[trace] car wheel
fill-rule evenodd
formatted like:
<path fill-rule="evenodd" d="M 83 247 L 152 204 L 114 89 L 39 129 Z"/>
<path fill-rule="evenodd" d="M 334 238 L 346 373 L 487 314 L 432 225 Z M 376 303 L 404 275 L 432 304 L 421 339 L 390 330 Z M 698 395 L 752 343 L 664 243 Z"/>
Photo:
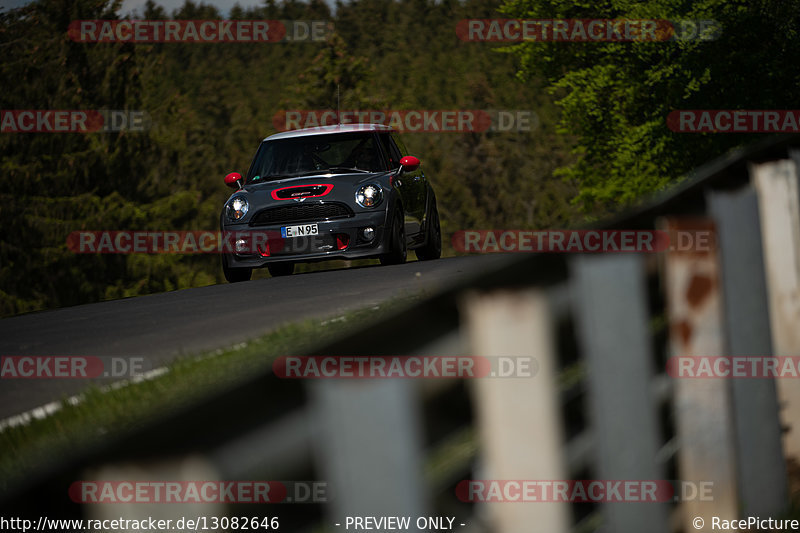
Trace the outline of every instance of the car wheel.
<path fill-rule="evenodd" d="M 294 270 L 294 263 L 288 262 L 290 263 L 277 263 L 266 265 L 272 277 L 287 276 L 293 274 Z"/>
<path fill-rule="evenodd" d="M 252 268 L 229 268 L 227 264 L 227 259 L 224 254 L 222 257 L 222 266 L 225 279 L 230 283 L 242 282 L 250 280 L 252 275 Z"/>
<path fill-rule="evenodd" d="M 405 233 L 404 218 L 402 213 L 402 209 L 398 207 L 395 211 L 389 238 L 389 251 L 380 257 L 380 261 L 382 265 L 398 264 L 406 263 L 407 251 Z"/>
<path fill-rule="evenodd" d="M 429 213 L 428 218 L 426 242 L 424 246 L 415 250 L 418 260 L 429 260 L 441 258 L 441 249 L 442 245 L 440 224 L 439 220 L 438 209 L 434 200 L 432 204 L 431 212 Z"/>

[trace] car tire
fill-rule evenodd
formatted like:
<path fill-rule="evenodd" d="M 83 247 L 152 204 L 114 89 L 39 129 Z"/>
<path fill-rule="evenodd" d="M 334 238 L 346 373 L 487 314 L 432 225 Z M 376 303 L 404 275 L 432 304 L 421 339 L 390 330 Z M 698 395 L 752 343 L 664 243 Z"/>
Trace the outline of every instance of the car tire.
<path fill-rule="evenodd" d="M 418 260 L 429 260 L 441 258 L 442 245 L 441 238 L 441 231 L 437 205 L 434 198 L 432 202 L 431 210 L 428 217 L 426 232 L 426 241 L 423 246 L 415 250 Z"/>
<path fill-rule="evenodd" d="M 267 265 L 268 270 L 273 278 L 274 277 L 287 276 L 293 274 L 294 270 L 294 263 L 289 262 L 287 263 L 276 263 Z"/>
<path fill-rule="evenodd" d="M 222 266 L 225 279 L 230 283 L 236 283 L 250 280 L 252 276 L 252 268 L 229 268 L 227 264 L 227 256 L 223 255 L 222 258 Z"/>
<path fill-rule="evenodd" d="M 402 210 L 399 206 L 394 213 L 391 229 L 389 227 L 389 235 L 387 236 L 389 248 L 388 252 L 384 254 L 379 258 L 382 265 L 402 264 L 406 262 L 407 254 L 407 248 L 405 236 L 405 231 L 404 218 Z"/>

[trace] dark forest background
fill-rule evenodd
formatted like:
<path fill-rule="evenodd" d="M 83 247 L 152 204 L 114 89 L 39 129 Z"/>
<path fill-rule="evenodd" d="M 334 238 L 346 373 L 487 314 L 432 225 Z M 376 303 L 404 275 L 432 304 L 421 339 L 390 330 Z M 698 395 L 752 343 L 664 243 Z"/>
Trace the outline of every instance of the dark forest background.
<path fill-rule="evenodd" d="M 539 126 L 530 132 L 408 133 L 403 136 L 436 188 L 446 247 L 453 231 L 469 228 L 550 228 L 567 226 L 608 215 L 667 187 L 697 165 L 762 135 L 673 133 L 666 126 L 666 114 L 675 109 L 797 109 L 800 77 L 800 4 L 775 0 L 730 2 L 715 1 L 575 2 L 528 0 L 352 0 L 331 6 L 321 1 L 268 0 L 259 9 L 233 9 L 225 19 L 330 19 L 335 29 L 325 42 L 242 44 L 181 44 L 77 43 L 66 32 L 73 19 L 120 19 L 119 2 L 104 0 L 39 0 L 17 10 L 0 10 L 0 109 L 122 109 L 147 111 L 153 122 L 147 131 L 104 133 L 0 133 L 0 316 L 223 282 L 217 255 L 77 255 L 66 249 L 66 235 L 77 230 L 216 230 L 220 208 L 230 192 L 221 181 L 229 171 L 245 171 L 260 139 L 274 132 L 273 115 L 284 109 L 335 109 L 338 84 L 342 109 L 521 109 L 536 112 Z M 461 18 L 630 18 L 715 19 L 723 29 L 719 39 L 645 43 L 540 43 L 500 44 L 459 41 L 454 28 Z M 150 2 L 137 19 L 221 19 L 217 9 L 189 2 L 172 14 Z"/>

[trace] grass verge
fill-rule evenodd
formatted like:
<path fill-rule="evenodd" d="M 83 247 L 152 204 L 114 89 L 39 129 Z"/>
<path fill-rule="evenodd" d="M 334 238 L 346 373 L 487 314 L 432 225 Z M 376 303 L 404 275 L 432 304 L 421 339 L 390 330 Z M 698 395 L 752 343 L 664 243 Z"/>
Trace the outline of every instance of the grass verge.
<path fill-rule="evenodd" d="M 256 373 L 269 369 L 277 356 L 302 355 L 312 348 L 372 323 L 421 297 L 421 295 L 400 297 L 380 304 L 325 319 L 313 319 L 282 326 L 264 336 L 224 349 L 181 357 L 168 364 L 166 372 L 151 379 L 113 387 L 92 385 L 80 395 L 80 401 L 74 404 L 63 398 L 60 409 L 46 417 L 0 430 L 0 489 L 5 490 L 15 480 L 68 449 L 86 445 L 107 435 L 135 428 L 167 410 L 197 401 L 201 397 L 235 385 Z"/>

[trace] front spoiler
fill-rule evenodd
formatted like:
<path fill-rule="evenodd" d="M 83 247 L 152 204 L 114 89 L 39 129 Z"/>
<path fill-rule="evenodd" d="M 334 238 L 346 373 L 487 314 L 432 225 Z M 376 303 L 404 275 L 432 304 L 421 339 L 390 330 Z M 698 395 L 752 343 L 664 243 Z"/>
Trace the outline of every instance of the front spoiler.
<path fill-rule="evenodd" d="M 268 246 L 254 246 L 245 253 L 227 254 L 227 267 L 232 268 L 259 268 L 269 264 L 285 262 L 310 262 L 339 259 L 347 260 L 377 257 L 389 251 L 384 241 L 386 225 L 386 209 L 374 212 L 360 213 L 345 219 L 305 222 L 299 224 L 318 224 L 318 235 L 306 237 L 281 238 L 281 227 L 299 223 L 252 227 L 246 224 L 228 224 L 221 229 L 225 232 L 236 232 L 237 236 L 252 234 L 258 238 L 266 234 L 270 235 Z M 373 239 L 367 243 L 361 236 L 361 230 L 367 226 L 376 229 Z M 340 247 L 346 236 L 347 245 L 343 248 Z"/>

